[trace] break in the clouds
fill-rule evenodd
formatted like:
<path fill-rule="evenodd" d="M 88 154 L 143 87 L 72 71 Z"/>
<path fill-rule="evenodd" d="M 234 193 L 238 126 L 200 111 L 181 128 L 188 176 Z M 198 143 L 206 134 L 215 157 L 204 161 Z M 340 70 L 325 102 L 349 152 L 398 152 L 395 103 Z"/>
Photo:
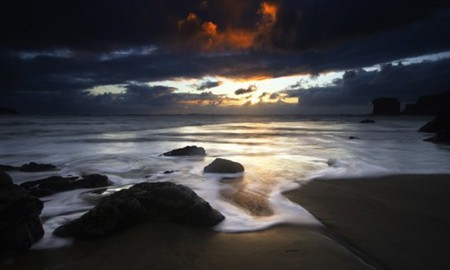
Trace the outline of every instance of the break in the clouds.
<path fill-rule="evenodd" d="M 259 88 L 258 80 L 285 77 L 302 74 L 318 77 L 329 72 L 355 72 L 358 80 L 374 71 L 361 72 L 366 67 L 395 62 L 401 59 L 416 57 L 437 60 L 426 56 L 450 51 L 448 33 L 450 17 L 450 0 L 426 1 L 383 0 L 371 1 L 347 0 L 291 0 L 243 1 L 233 0 L 115 1 L 113 5 L 108 1 L 51 1 L 5 1 L 0 4 L 0 28 L 2 35 L 0 46 L 0 106 L 13 106 L 24 112 L 46 112 L 66 110 L 73 112 L 136 112 L 171 112 L 183 109 L 187 112 L 197 107 L 206 112 L 223 112 L 226 106 L 247 104 L 249 108 L 259 103 L 282 100 L 285 96 L 280 91 L 289 86 L 278 83 L 270 88 Z M 368 102 L 357 97 L 373 95 L 386 94 L 404 99 L 411 98 L 417 93 L 425 93 L 441 82 L 440 72 L 428 68 L 443 62 L 418 63 L 401 67 L 394 66 L 394 70 L 412 69 L 401 75 L 386 78 L 384 84 L 370 84 L 369 88 L 352 86 L 352 91 L 348 91 L 348 78 L 330 85 L 339 90 L 324 93 L 324 87 L 311 88 L 300 99 L 299 111 L 318 110 L 318 96 L 353 108 L 357 102 Z M 120 94 L 93 95 L 88 90 L 107 85 L 127 88 Z M 144 87 L 141 94 L 135 93 L 137 85 L 143 86 L 162 81 L 171 83 L 159 85 L 171 90 L 163 94 L 154 89 Z M 226 85 L 229 79 L 255 86 L 254 91 L 244 86 Z M 190 92 L 179 85 L 182 80 L 190 80 Z M 294 96 L 303 88 L 299 85 L 286 92 Z M 405 90 L 403 86 L 419 80 L 417 86 L 412 86 Z M 247 100 L 242 95 L 251 92 L 254 98 Z M 206 97 L 211 89 L 215 96 Z M 146 97 L 134 98 L 149 92 Z M 283 104 L 270 103 L 281 108 Z"/>
<path fill-rule="evenodd" d="M 378 69 L 368 71 L 363 69 L 347 70 L 340 79 L 335 79 L 332 84 L 320 87 L 303 88 L 300 84 L 293 85 L 285 90 L 272 94 L 277 95 L 282 93 L 299 98 L 299 109 L 303 112 L 313 112 L 318 113 L 322 111 L 335 113 L 352 111 L 360 113 L 369 112 L 371 109 L 371 101 L 376 97 L 386 96 L 398 98 L 403 104 L 415 102 L 419 96 L 423 95 L 440 93 L 449 90 L 450 80 L 450 58 L 437 61 L 430 61 L 407 65 L 400 63 L 383 65 Z"/>

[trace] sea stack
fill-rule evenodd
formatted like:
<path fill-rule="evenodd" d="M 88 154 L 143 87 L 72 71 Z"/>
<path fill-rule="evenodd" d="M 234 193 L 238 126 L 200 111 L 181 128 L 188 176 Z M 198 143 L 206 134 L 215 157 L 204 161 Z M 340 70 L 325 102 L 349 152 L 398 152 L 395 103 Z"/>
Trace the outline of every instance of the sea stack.
<path fill-rule="evenodd" d="M 372 101 L 373 107 L 373 114 L 376 115 L 396 115 L 400 114 L 401 106 L 401 105 L 397 98 L 387 97 L 383 97 L 375 99 Z"/>

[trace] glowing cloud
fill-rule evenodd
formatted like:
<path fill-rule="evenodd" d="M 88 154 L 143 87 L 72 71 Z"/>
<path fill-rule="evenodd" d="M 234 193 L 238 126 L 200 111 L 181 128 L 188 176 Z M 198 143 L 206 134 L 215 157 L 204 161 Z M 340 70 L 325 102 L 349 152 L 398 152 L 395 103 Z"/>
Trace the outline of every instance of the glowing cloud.
<path fill-rule="evenodd" d="M 260 16 L 253 29 L 249 29 L 242 26 L 219 25 L 213 21 L 204 21 L 195 13 L 189 13 L 186 18 L 178 21 L 178 29 L 185 40 L 188 46 L 195 49 L 199 48 L 204 51 L 214 51 L 237 50 L 247 49 L 259 46 L 258 42 L 264 40 L 262 37 L 266 36 L 272 28 L 277 18 L 278 7 L 274 4 L 266 2 L 262 2 L 259 9 L 254 12 Z"/>

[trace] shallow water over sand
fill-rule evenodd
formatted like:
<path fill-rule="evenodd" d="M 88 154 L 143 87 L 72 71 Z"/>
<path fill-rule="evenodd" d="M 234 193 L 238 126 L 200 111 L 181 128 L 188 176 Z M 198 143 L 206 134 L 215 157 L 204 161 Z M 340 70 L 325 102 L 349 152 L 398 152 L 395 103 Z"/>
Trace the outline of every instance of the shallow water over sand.
<path fill-rule="evenodd" d="M 38 179 L 53 175 L 80 175 L 94 173 L 106 174 L 114 184 L 111 190 L 146 181 L 170 181 L 189 186 L 226 216 L 226 220 L 214 229 L 222 231 L 231 232 L 263 229 L 278 223 L 297 223 L 317 226 L 317 221 L 301 207 L 284 198 L 280 193 L 316 176 L 339 177 L 399 173 L 450 173 L 450 146 L 437 145 L 421 141 L 430 135 L 415 131 L 430 118 L 376 118 L 377 124 L 359 124 L 360 117 L 236 116 L 195 116 L 98 116 L 12 117 L 0 118 L 0 164 L 19 165 L 32 161 L 55 164 L 59 171 L 40 173 L 10 173 L 16 183 Z M 76 190 L 45 197 L 45 206 L 42 216 L 47 236 L 34 247 L 38 248 L 65 245 L 65 241 L 57 241 L 50 235 L 54 228 L 78 216 L 92 207 L 93 195 L 87 190 Z M 246 170 L 244 174 L 232 175 L 203 174 L 203 168 L 217 157 L 225 158 L 242 163 Z M 204 158 L 192 157 L 161 157 L 161 153 L 188 145 L 204 146 L 208 155 Z M 348 140 L 349 135 L 359 139 Z M 163 173 L 169 170 L 174 173 Z"/>

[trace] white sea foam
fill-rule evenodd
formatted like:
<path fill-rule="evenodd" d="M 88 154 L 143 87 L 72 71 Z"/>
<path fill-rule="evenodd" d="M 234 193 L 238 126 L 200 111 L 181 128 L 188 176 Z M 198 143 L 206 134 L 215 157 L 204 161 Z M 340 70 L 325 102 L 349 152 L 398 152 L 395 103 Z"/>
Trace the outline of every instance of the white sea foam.
<path fill-rule="evenodd" d="M 89 116 L 60 116 L 55 117 L 6 117 L 0 119 L 0 164 L 20 165 L 32 161 L 55 164 L 59 170 L 51 172 L 35 173 L 12 172 L 11 175 L 16 183 L 39 179 L 54 175 L 80 175 L 94 173 L 107 174 L 113 185 L 112 190 L 141 182 L 169 181 L 189 186 L 226 216 L 226 220 L 213 229 L 221 231 L 232 232 L 259 230 L 281 223 L 291 223 L 315 226 L 320 224 L 306 210 L 281 195 L 285 189 L 317 177 L 332 178 L 397 173 L 450 173 L 450 147 L 421 141 L 428 135 L 415 132 L 428 118 L 381 118 L 373 125 L 359 125 L 359 118 L 331 117 L 309 119 L 290 116 L 283 117 L 217 116 L 120 116 L 109 117 Z M 78 190 L 56 194 L 43 198 L 45 206 L 41 216 L 44 223 L 45 237 L 33 248 L 47 248 L 67 245 L 70 241 L 53 238 L 52 233 L 55 228 L 77 217 L 94 206 L 95 195 L 85 193 L 89 190 Z M 218 156 L 242 163 L 246 170 L 243 175 L 227 175 L 203 174 L 203 168 Z M 205 148 L 208 155 L 204 158 L 177 158 L 160 157 L 161 153 L 187 145 L 199 145 Z M 257 215 L 232 198 L 253 199 L 259 203 L 258 207 L 268 206 L 274 215 Z M 350 135 L 360 139 L 349 140 Z"/>

